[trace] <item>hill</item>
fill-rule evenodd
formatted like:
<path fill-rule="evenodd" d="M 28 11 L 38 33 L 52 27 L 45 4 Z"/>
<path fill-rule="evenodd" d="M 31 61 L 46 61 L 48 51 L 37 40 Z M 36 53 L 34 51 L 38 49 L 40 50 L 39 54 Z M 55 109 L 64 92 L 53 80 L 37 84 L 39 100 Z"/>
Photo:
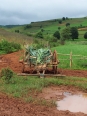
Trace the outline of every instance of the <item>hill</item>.
<path fill-rule="evenodd" d="M 87 17 L 77 18 L 67 18 L 64 17 L 60 19 L 55 19 L 43 21 L 36 22 L 32 22 L 29 24 L 23 25 L 19 25 L 13 26 L 9 28 L 7 27 L 9 26 L 4 27 L 6 28 L 10 31 L 12 32 L 19 31 L 21 33 L 29 35 L 34 34 L 40 31 L 42 31 L 44 35 L 45 34 L 52 34 L 56 31 L 58 30 L 60 31 L 64 28 L 65 28 L 67 23 L 69 23 L 71 27 L 77 27 L 79 32 L 79 38 L 83 38 L 84 33 L 87 31 Z"/>
<path fill-rule="evenodd" d="M 17 42 L 18 43 L 22 43 L 23 44 L 25 42 L 29 42 L 29 43 L 33 41 L 33 38 L 23 34 L 19 33 L 12 32 L 8 31 L 9 30 L 5 28 L 4 30 L 4 28 L 0 28 L 0 40 L 4 39 L 10 41 Z"/>

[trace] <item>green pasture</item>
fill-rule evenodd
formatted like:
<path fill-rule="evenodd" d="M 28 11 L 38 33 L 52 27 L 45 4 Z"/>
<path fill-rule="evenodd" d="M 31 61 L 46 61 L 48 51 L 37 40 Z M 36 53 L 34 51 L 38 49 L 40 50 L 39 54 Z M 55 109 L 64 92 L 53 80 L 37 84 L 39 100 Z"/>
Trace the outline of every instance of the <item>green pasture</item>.
<path fill-rule="evenodd" d="M 53 50 L 56 49 L 54 50 L 58 51 L 56 52 L 61 54 L 58 54 L 58 58 L 60 62 L 61 63 L 57 66 L 60 68 L 70 68 L 70 59 L 70 54 L 72 54 L 72 67 L 71 68 L 74 69 L 87 69 L 87 41 L 78 41 L 80 42 L 76 41 L 74 42 L 66 42 L 65 45 L 60 46 L 62 45 L 57 46 L 59 47 L 54 47 Z M 63 55 L 64 54 L 66 55 Z"/>

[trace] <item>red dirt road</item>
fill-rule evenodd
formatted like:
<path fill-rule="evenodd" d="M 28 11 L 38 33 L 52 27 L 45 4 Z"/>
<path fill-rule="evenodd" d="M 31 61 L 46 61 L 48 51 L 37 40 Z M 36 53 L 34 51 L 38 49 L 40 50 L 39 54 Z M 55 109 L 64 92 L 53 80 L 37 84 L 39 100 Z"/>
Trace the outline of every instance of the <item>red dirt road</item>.
<path fill-rule="evenodd" d="M 38 105 L 33 104 L 29 103 L 26 103 L 18 99 L 12 98 L 13 97 L 8 97 L 8 96 L 2 93 L 0 93 L 0 116 L 87 116 L 87 114 L 79 113 L 72 113 L 68 111 L 59 111 L 55 108 L 57 107 L 49 107 Z M 5 55 L 0 56 L 0 71 L 2 68 L 9 67 L 13 70 L 13 71 L 17 73 L 21 73 L 22 69 L 22 64 L 19 63 L 19 60 L 22 55 L 23 55 L 23 51 L 18 51 L 20 52 L 17 52 Z M 65 75 L 68 76 L 74 76 L 83 77 L 87 77 L 87 71 L 73 70 L 67 70 L 59 69 L 59 71 L 60 73 Z M 72 88 L 70 88 L 72 92 L 73 91 L 76 90 Z M 58 89 L 62 89 L 61 87 Z"/>
<path fill-rule="evenodd" d="M 23 51 L 18 51 L 20 52 L 16 52 L 5 55 L 0 56 L 0 70 L 5 67 L 10 67 L 13 71 L 17 73 L 21 73 L 22 71 L 22 67 L 23 67 L 21 63 L 19 63 L 19 61 L 21 57 L 22 55 L 23 57 Z M 72 76 L 83 77 L 87 77 L 87 71 L 85 70 L 81 71 L 83 70 L 72 70 L 62 69 L 58 69 L 58 72 L 61 74 L 68 76 Z"/>

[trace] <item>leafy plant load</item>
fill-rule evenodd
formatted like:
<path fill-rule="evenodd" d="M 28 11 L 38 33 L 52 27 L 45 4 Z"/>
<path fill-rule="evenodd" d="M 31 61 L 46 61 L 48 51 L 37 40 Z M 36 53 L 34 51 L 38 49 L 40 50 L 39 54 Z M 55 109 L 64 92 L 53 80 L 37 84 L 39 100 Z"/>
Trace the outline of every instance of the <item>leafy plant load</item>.
<path fill-rule="evenodd" d="M 52 55 L 51 50 L 49 48 L 45 48 L 35 49 L 31 46 L 27 46 L 26 49 L 26 59 L 24 60 L 29 61 L 27 62 L 35 65 L 38 64 L 42 64 L 49 63 L 52 57 L 51 58 Z"/>

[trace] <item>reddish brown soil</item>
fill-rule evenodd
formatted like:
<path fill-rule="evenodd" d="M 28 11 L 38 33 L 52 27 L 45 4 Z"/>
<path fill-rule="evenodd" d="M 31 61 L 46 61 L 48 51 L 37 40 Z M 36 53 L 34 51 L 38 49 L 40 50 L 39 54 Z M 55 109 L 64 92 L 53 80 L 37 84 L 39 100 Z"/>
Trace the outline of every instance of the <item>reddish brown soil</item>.
<path fill-rule="evenodd" d="M 0 56 L 0 70 L 5 67 L 10 67 L 13 71 L 17 73 L 21 73 L 22 71 L 23 66 L 20 62 L 19 64 L 19 61 L 21 57 L 22 55 L 23 57 L 23 51 L 19 51 L 19 52 L 12 53 L 5 55 Z M 58 72 L 61 74 L 68 76 L 72 76 L 83 77 L 87 77 L 87 71 L 85 70 L 72 70 L 62 69 L 58 69 Z M 52 71 L 48 70 L 48 73 L 54 73 Z M 25 71 L 30 71 L 30 69 L 26 70 L 28 69 L 26 67 Z"/>
<path fill-rule="evenodd" d="M 87 114 L 79 113 L 72 113 L 68 111 L 60 111 L 56 110 L 56 107 L 50 107 L 38 105 L 33 104 L 29 103 L 26 103 L 18 99 L 12 98 L 13 97 L 8 97 L 8 96 L 2 93 L 0 93 L 0 116 L 87 116 Z M 18 51 L 20 52 L 17 52 L 5 55 L 0 56 L 0 70 L 5 67 L 9 67 L 14 71 L 17 73 L 21 73 L 22 69 L 22 65 L 23 64 L 19 63 L 19 58 L 20 60 L 21 55 L 23 55 L 23 51 Z M 83 77 L 87 77 L 87 71 L 73 70 L 67 70 L 59 69 L 58 72 L 67 76 L 72 76 Z M 79 90 L 75 88 L 71 87 L 71 88 L 66 87 L 66 88 L 62 86 L 63 87 L 57 88 L 57 91 L 65 89 L 64 90 L 64 91 L 77 92 L 75 93 L 79 92 Z M 47 97 L 42 94 L 43 98 Z M 38 97 L 41 97 L 41 95 L 38 95 Z M 48 98 L 50 95 L 49 93 L 49 95 Z M 52 96 L 51 97 L 52 99 Z"/>

